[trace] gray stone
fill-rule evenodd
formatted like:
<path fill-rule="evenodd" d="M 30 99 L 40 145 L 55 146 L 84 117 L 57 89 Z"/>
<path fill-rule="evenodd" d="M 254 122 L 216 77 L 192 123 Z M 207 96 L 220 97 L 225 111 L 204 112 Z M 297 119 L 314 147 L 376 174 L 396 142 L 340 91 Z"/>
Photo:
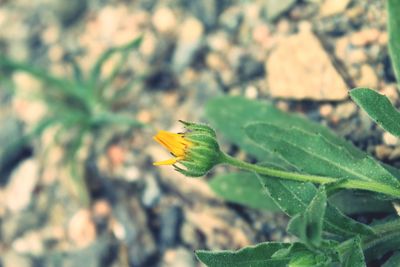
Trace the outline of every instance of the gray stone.
<path fill-rule="evenodd" d="M 267 17 L 270 21 L 275 19 L 291 8 L 296 2 L 296 0 L 278 0 L 280 1 L 274 0 L 266 0 L 265 2 L 265 6 Z"/>

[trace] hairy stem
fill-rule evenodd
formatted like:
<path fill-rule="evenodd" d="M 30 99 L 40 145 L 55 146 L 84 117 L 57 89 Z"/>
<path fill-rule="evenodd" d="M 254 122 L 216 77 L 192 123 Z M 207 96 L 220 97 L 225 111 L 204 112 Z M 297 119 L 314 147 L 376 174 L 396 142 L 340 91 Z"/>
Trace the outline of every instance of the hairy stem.
<path fill-rule="evenodd" d="M 335 182 L 340 180 L 342 178 L 334 177 L 322 176 L 299 173 L 276 169 L 269 167 L 252 164 L 239 160 L 224 153 L 221 153 L 221 162 L 237 167 L 241 169 L 256 172 L 256 173 L 278 178 L 296 181 L 306 182 L 310 182 L 318 184 L 327 184 Z M 345 180 L 337 186 L 341 188 L 352 189 L 358 189 L 371 191 L 397 197 L 400 197 L 400 189 L 387 185 L 375 182 L 359 180 Z"/>

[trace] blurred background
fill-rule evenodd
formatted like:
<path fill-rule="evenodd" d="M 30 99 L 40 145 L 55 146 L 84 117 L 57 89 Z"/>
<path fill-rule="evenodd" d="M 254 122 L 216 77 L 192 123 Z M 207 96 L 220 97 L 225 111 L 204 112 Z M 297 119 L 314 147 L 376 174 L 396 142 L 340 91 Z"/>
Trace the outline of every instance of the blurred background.
<path fill-rule="evenodd" d="M 183 131 L 178 119 L 199 122 L 208 122 L 203 113 L 207 101 L 221 95 L 240 95 L 250 99 L 271 100 L 279 109 L 300 113 L 333 129 L 338 134 L 354 141 L 356 145 L 386 162 L 392 162 L 400 157 L 397 139 L 375 127 L 371 122 L 348 98 L 348 89 L 358 86 L 370 87 L 387 95 L 393 103 L 399 102 L 395 81 L 387 51 L 386 15 L 383 0 L 234 0 L 138 0 L 134 1 L 120 0 L 0 0 L 0 267 L 85 266 L 91 267 L 122 266 L 160 266 L 189 267 L 200 266 L 193 253 L 195 249 L 234 249 L 268 240 L 290 240 L 285 231 L 287 217 L 280 213 L 255 210 L 221 200 L 208 188 L 207 181 L 213 174 L 226 172 L 225 167 L 218 167 L 208 177 L 199 179 L 185 178 L 170 167 L 153 167 L 152 162 L 169 158 L 169 154 L 151 138 L 160 128 L 175 132 Z M 243 159 L 247 157 L 219 136 L 223 149 Z"/>

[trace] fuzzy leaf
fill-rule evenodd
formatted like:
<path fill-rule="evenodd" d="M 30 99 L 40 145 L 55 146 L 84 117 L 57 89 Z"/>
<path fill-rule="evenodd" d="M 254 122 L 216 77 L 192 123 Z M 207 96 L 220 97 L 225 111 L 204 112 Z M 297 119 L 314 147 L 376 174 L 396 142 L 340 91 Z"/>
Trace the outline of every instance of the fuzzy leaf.
<path fill-rule="evenodd" d="M 265 243 L 261 243 L 255 246 L 246 247 L 237 251 L 206 251 L 202 250 L 196 251 L 196 255 L 198 259 L 209 267 L 244 267 L 248 266 L 255 267 L 262 267 L 266 266 L 273 267 L 279 267 L 286 266 L 289 261 L 289 258 L 281 258 L 277 259 L 271 257 L 275 252 L 281 249 L 286 248 L 290 246 L 290 244 L 282 243 L 267 242 Z"/>
<path fill-rule="evenodd" d="M 324 187 L 321 187 L 308 206 L 303 213 L 298 214 L 291 219 L 288 226 L 288 232 L 293 234 L 300 238 L 304 243 L 312 245 L 317 247 L 322 243 L 323 220 L 325 215 L 325 211 L 327 203 L 327 198 L 326 193 Z"/>
<path fill-rule="evenodd" d="M 400 11 L 400 1 L 396 0 L 387 0 L 388 20 L 388 24 L 389 42 L 388 46 L 389 48 L 389 52 L 392 64 L 397 81 L 400 83 L 400 53 L 399 55 L 400 47 L 400 15 L 399 17 Z"/>
<path fill-rule="evenodd" d="M 253 208 L 266 210 L 273 211 L 280 211 L 272 199 L 266 194 L 257 178 L 254 174 L 245 172 L 238 173 L 232 173 L 218 176 L 212 179 L 209 183 L 212 190 L 220 196 L 229 201 L 247 206 Z"/>
<path fill-rule="evenodd" d="M 351 240 L 352 243 L 349 250 L 343 255 L 343 262 L 342 266 L 345 267 L 366 267 L 366 265 L 363 252 L 361 245 L 361 239 L 358 237 L 356 237 Z"/>
<path fill-rule="evenodd" d="M 259 175 L 260 182 L 261 182 L 268 194 L 285 213 L 292 217 L 299 213 L 301 213 L 305 211 L 316 194 L 318 189 L 310 183 L 304 183 L 293 181 L 289 181 L 273 178 L 263 175 Z M 373 230 L 368 226 L 353 220 L 342 213 L 335 207 L 328 203 L 325 213 L 323 224 L 324 231 L 332 233 L 344 237 L 351 237 L 358 234 L 363 235 L 368 235 L 373 234 Z"/>
<path fill-rule="evenodd" d="M 396 267 L 400 266 L 400 252 L 396 252 L 381 266 L 384 267 Z"/>
<path fill-rule="evenodd" d="M 246 125 L 253 122 L 266 122 L 287 127 L 288 125 L 296 127 L 306 131 L 314 132 L 317 131 L 332 143 L 343 146 L 353 154 L 360 157 L 366 154 L 343 139 L 339 137 L 327 128 L 319 124 L 313 122 L 299 115 L 282 112 L 269 103 L 260 101 L 249 100 L 242 97 L 233 97 L 229 96 L 216 98 L 212 100 L 207 104 L 206 111 L 207 118 L 214 127 L 225 137 L 232 142 L 236 144 L 243 150 L 254 156 L 260 161 L 265 161 L 267 154 L 274 151 L 267 152 L 252 142 L 246 135 L 244 130 Z"/>
<path fill-rule="evenodd" d="M 339 179 L 358 180 L 375 185 L 375 190 L 385 193 L 397 196 L 400 191 L 400 182 L 389 172 L 373 159 L 369 156 L 355 157 L 346 147 L 331 143 L 327 138 L 319 132 L 307 132 L 301 129 L 294 127 L 284 127 L 266 123 L 254 123 L 246 127 L 246 132 L 251 139 L 260 147 L 268 151 L 274 151 L 288 161 L 293 164 L 305 173 L 326 176 Z"/>
<path fill-rule="evenodd" d="M 350 91 L 350 96 L 363 110 L 367 112 L 370 117 L 379 125 L 387 131 L 392 134 L 399 137 L 400 135 L 400 113 L 396 110 L 387 97 L 371 89 L 365 88 L 357 88 Z"/>

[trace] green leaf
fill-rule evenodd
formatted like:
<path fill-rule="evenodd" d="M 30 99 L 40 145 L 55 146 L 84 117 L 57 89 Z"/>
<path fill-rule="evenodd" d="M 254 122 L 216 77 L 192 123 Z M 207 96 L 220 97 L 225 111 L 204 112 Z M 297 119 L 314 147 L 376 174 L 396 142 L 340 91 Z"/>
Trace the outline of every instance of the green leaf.
<path fill-rule="evenodd" d="M 367 236 L 363 239 L 363 247 L 365 256 L 367 261 L 374 259 L 379 259 L 387 253 L 397 250 L 400 246 L 400 231 L 398 230 L 400 227 L 400 219 L 395 219 L 397 220 L 382 221 L 374 225 L 373 228 L 376 233 L 375 235 Z"/>
<path fill-rule="evenodd" d="M 353 154 L 361 157 L 366 155 L 366 154 L 335 134 L 327 128 L 296 114 L 291 114 L 280 111 L 268 102 L 249 100 L 242 97 L 235 96 L 235 97 L 228 96 L 216 98 L 208 102 L 206 109 L 206 115 L 211 124 L 230 141 L 236 144 L 243 150 L 254 156 L 260 161 L 265 161 L 266 156 L 274 151 L 267 152 L 252 142 L 246 135 L 244 131 L 246 125 L 253 122 L 267 122 L 277 125 L 286 126 L 291 125 L 308 132 L 313 132 L 317 131 L 332 143 L 344 146 Z"/>
<path fill-rule="evenodd" d="M 299 213 L 301 213 L 305 211 L 316 194 L 318 189 L 310 183 L 304 183 L 293 181 L 289 181 L 273 178 L 263 175 L 259 175 L 260 182 L 261 182 L 268 194 L 285 213 L 292 217 Z M 370 227 L 364 224 L 358 222 L 346 216 L 335 207 L 328 203 L 325 212 L 323 224 L 324 231 L 338 235 L 342 237 L 351 237 L 358 234 L 363 235 L 369 235 L 374 233 Z"/>
<path fill-rule="evenodd" d="M 318 247 L 322 243 L 323 220 L 325 215 L 325 211 L 327 203 L 327 198 L 325 190 L 323 185 L 318 191 L 308 206 L 303 213 L 298 214 L 291 219 L 288 226 L 288 232 L 293 234 L 300 238 L 303 242 L 312 246 Z"/>
<path fill-rule="evenodd" d="M 388 46 L 389 48 L 389 52 L 392 64 L 397 81 L 400 83 L 400 41 L 399 43 L 400 37 L 400 16 L 399 18 L 400 10 L 400 1 L 396 0 L 387 0 L 388 20 L 388 24 L 389 42 Z"/>
<path fill-rule="evenodd" d="M 239 173 L 232 173 L 228 174 L 220 175 L 212 179 L 209 183 L 210 187 L 214 192 L 228 201 L 235 203 L 241 204 L 249 207 L 257 209 L 261 209 L 271 211 L 280 211 L 272 199 L 266 194 L 257 178 L 254 174 L 245 172 L 241 172 Z"/>
<path fill-rule="evenodd" d="M 315 175 L 320 175 L 338 179 L 348 179 L 349 183 L 354 180 L 358 180 L 365 183 L 358 183 L 364 189 L 368 189 L 372 188 L 374 191 L 396 196 L 400 195 L 400 182 L 389 172 L 371 157 L 364 155 L 360 157 L 353 154 L 346 147 L 335 144 L 329 141 L 324 135 L 319 132 L 307 132 L 299 128 L 287 126 L 280 126 L 267 123 L 253 123 L 246 127 L 246 132 L 251 139 L 260 147 L 268 151 L 274 151 L 286 160 L 299 168 L 302 172 Z"/>
<path fill-rule="evenodd" d="M 110 48 L 101 55 L 91 70 L 90 77 L 92 84 L 95 84 L 98 79 L 100 78 L 100 74 L 103 66 L 105 62 L 111 58 L 114 54 L 119 53 L 123 53 L 132 49 L 137 48 L 139 47 L 142 41 L 143 37 L 144 36 L 139 36 L 130 42 L 124 45 L 117 47 Z"/>
<path fill-rule="evenodd" d="M 396 267 L 400 266 L 400 252 L 398 251 L 394 253 L 382 266 L 383 267 Z"/>
<path fill-rule="evenodd" d="M 371 89 L 365 88 L 356 88 L 350 91 L 350 96 L 363 110 L 367 112 L 370 117 L 379 125 L 387 131 L 392 134 L 399 137 L 400 135 L 400 113 L 396 110 L 387 97 Z"/>
<path fill-rule="evenodd" d="M 348 250 L 344 253 L 342 266 L 345 267 L 366 267 L 366 265 L 363 252 L 361 245 L 361 240 L 359 237 L 355 237 L 350 241 L 351 243 Z"/>
<path fill-rule="evenodd" d="M 281 258 L 277 259 L 271 257 L 275 252 L 283 248 L 286 248 L 290 246 L 290 244 L 283 243 L 265 242 L 267 243 L 261 243 L 257 245 L 244 248 L 237 251 L 206 251 L 202 250 L 196 251 L 196 255 L 198 259 L 209 267 L 263 267 L 267 266 L 272 267 L 282 267 L 286 266 L 289 261 L 289 258 Z"/>
<path fill-rule="evenodd" d="M 376 199 L 371 197 L 369 193 L 356 192 L 348 190 L 343 190 L 329 197 L 329 201 L 342 211 L 344 213 L 348 215 L 362 214 L 373 213 L 384 213 L 395 214 L 395 211 L 391 202 L 392 201 L 385 201 Z"/>

